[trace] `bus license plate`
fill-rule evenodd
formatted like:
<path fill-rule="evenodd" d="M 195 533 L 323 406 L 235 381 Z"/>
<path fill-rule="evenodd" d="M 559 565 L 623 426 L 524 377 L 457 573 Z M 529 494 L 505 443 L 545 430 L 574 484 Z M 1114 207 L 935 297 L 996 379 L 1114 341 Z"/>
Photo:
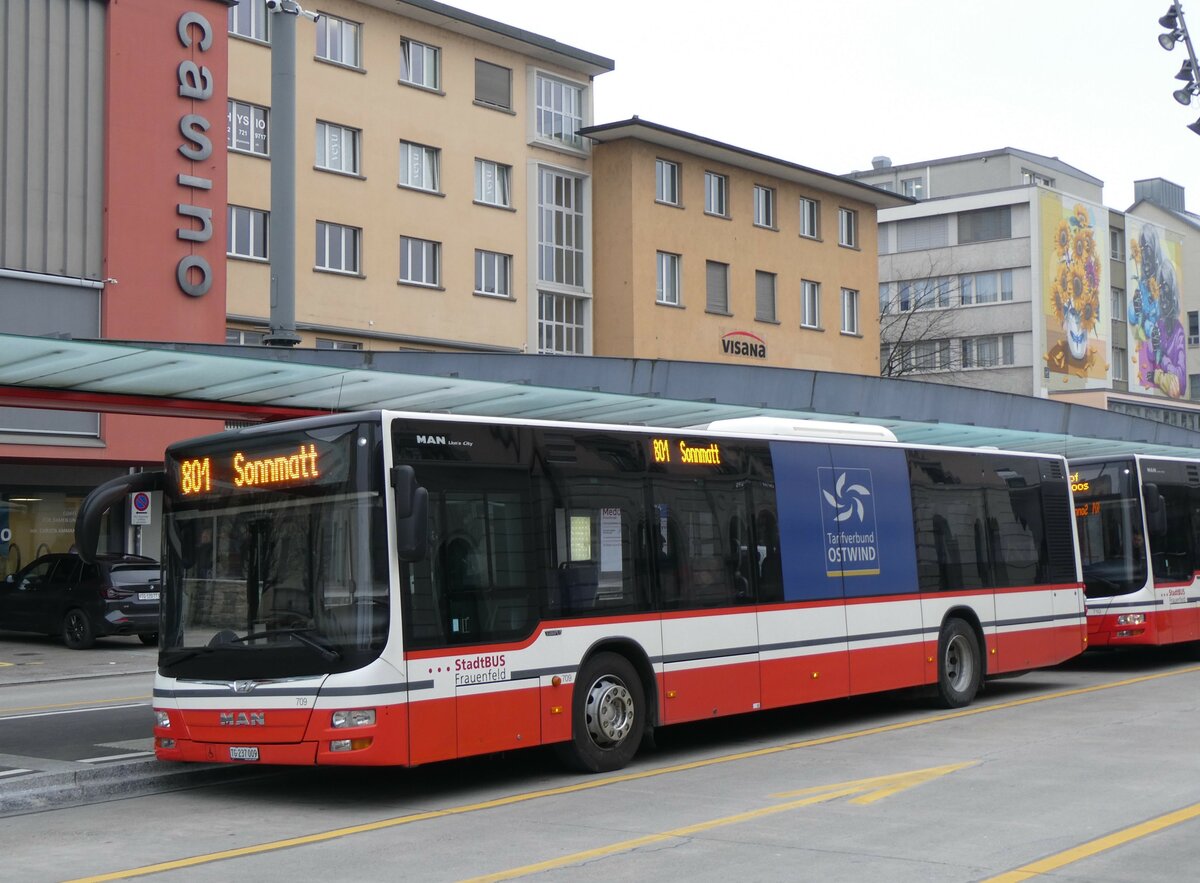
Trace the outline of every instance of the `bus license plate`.
<path fill-rule="evenodd" d="M 231 760 L 254 761 L 259 761 L 259 747 L 230 747 L 229 754 Z"/>
<path fill-rule="evenodd" d="M 139 592 L 136 598 L 140 601 L 158 601 L 160 597 L 159 592 Z"/>

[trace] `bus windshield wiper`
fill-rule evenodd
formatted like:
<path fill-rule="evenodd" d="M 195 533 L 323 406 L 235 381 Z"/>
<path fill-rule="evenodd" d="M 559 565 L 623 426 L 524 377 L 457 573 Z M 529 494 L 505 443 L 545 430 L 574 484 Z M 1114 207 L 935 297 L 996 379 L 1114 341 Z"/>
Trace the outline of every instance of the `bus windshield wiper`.
<path fill-rule="evenodd" d="M 336 660 L 341 658 L 341 654 L 334 645 L 323 639 L 311 635 L 316 629 L 308 628 L 277 628 L 248 633 L 248 635 L 232 638 L 221 643 L 243 643 L 251 640 L 282 635 L 286 635 L 315 650 L 326 660 Z"/>

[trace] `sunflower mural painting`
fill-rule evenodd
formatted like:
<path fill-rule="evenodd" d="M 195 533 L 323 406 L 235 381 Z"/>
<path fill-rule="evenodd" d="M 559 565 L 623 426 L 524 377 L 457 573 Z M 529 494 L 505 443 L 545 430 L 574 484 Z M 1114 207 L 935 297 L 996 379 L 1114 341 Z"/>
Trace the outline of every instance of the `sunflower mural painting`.
<path fill-rule="evenodd" d="M 1130 373 L 1130 387 L 1173 398 L 1184 398 L 1187 393 L 1186 334 L 1181 319 L 1182 275 L 1180 271 L 1180 242 L 1169 239 L 1165 231 L 1153 225 L 1142 223 L 1127 215 L 1128 257 L 1128 302 L 1129 352 L 1133 369 Z"/>
<path fill-rule="evenodd" d="M 1045 376 L 1048 390 L 1107 387 L 1109 371 L 1107 328 L 1109 318 L 1103 308 L 1102 293 L 1109 291 L 1104 278 L 1108 259 L 1103 236 L 1097 237 L 1097 215 L 1105 219 L 1102 230 L 1107 230 L 1105 210 L 1044 192 L 1041 198 L 1041 224 L 1052 246 L 1045 250 L 1043 285 L 1046 293 L 1044 314 L 1046 335 Z"/>

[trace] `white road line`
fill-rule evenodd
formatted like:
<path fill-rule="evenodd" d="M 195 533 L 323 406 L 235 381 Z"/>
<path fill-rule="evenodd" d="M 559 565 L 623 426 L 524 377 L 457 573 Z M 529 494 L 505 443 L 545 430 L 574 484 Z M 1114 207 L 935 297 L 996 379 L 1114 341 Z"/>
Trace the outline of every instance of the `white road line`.
<path fill-rule="evenodd" d="M 95 764 L 118 760 L 146 757 L 154 757 L 154 751 L 144 751 L 142 752 L 130 752 L 114 755 L 100 757 L 80 759 L 78 762 L 82 763 Z"/>
<path fill-rule="evenodd" d="M 122 705 L 111 705 L 100 707 L 44 712 L 6 716 L 0 713 L 0 722 L 12 720 L 17 720 L 67 714 L 74 714 L 115 709 L 146 707 L 150 706 L 150 702 L 141 702 Z"/>
<path fill-rule="evenodd" d="M 14 768 L 16 769 L 0 770 L 0 778 L 10 776 L 14 776 L 33 772 L 33 770 L 21 768 Z"/>

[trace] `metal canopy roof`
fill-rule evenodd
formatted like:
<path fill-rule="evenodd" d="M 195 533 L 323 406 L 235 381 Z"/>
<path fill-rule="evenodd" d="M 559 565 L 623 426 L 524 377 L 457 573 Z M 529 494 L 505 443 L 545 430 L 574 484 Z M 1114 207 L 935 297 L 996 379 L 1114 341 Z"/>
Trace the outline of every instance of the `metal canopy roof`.
<path fill-rule="evenodd" d="M 870 423 L 888 427 L 903 442 L 971 447 L 989 446 L 1076 456 L 1128 452 L 1200 457 L 1200 433 L 1080 405 L 929 383 L 790 369 L 617 358 L 484 353 L 362 352 L 174 343 L 83 341 L 0 334 L 0 405 L 255 420 L 377 408 L 501 417 L 683 427 L 731 418 L 757 415 Z"/>

